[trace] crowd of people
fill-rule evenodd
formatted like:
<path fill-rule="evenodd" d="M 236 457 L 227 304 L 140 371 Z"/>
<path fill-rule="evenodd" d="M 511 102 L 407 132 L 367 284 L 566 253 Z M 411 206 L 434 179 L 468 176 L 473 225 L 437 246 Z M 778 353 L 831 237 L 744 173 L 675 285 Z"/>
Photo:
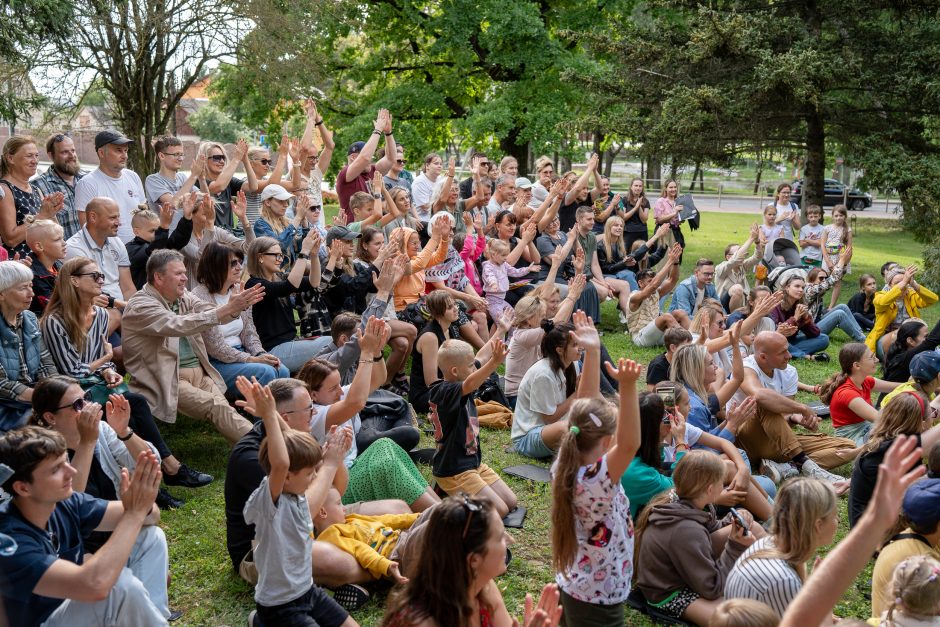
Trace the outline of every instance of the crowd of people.
<path fill-rule="evenodd" d="M 203 142 L 185 173 L 183 142 L 169 135 L 154 142 L 160 170 L 144 178 L 126 167 L 133 140 L 109 130 L 95 136 L 98 168 L 86 174 L 68 134 L 7 139 L 0 160 L 0 477 L 7 497 L 0 506 L 0 531 L 13 545 L 0 553 L 1 616 L 11 625 L 163 625 L 180 617 L 169 605 L 167 538 L 159 526 L 161 510 L 183 505 L 164 486 L 203 487 L 215 479 L 178 459 L 163 435 L 180 415 L 210 423 L 232 446 L 224 481 L 226 541 L 233 572 L 255 589 L 250 625 L 351 625 L 380 580 L 393 585 L 382 622 L 387 627 L 516 625 L 496 581 L 512 559 L 504 521 L 522 503 L 498 470 L 484 463 L 479 431 L 483 410 L 509 416 L 507 445 L 526 459 L 551 460 L 551 546 L 553 581 L 524 606 L 523 626 L 623 625 L 627 605 L 661 620 L 720 626 L 820 624 L 878 548 L 872 584 L 872 625 L 923 625 L 940 623 L 940 478 L 922 478 L 928 467 L 939 476 L 940 331 L 918 317 L 938 296 L 916 281 L 917 268 L 885 263 L 882 288 L 866 273 L 848 306 L 838 304 L 841 281 L 851 273 L 853 242 L 844 207 L 835 207 L 828 225 L 819 206 L 796 207 L 784 183 L 743 242 L 728 244 L 722 261 L 683 258 L 686 242 L 676 180 L 651 201 L 638 177 L 623 195 L 613 192 L 593 155 L 582 172 L 556 173 L 551 158 L 536 159 L 534 181 L 520 175 L 517 160 L 474 153 L 458 181 L 456 160 L 429 153 L 416 176 L 409 171 L 388 110 L 378 111 L 370 137 L 349 146 L 332 193 L 323 185 L 336 145 L 314 102 L 306 103 L 307 126 L 300 140 L 284 136 L 276 149 Z M 635 346 L 664 349 L 647 365 L 609 352 L 596 325 L 606 299 L 615 302 L 621 330 Z M 848 336 L 826 381 L 801 382 L 792 358 L 828 363 L 830 335 Z M 847 497 L 851 534 L 820 564 L 809 564 L 835 538 L 842 496 Z M 835 435 L 821 432 L 818 410 L 797 400 L 798 391 L 818 395 L 828 406 Z M 436 448 L 423 452 L 418 414 L 426 415 Z M 328 221 L 323 202 L 335 195 L 339 215 Z M 52 164 L 39 173 L 40 147 Z M 430 464 L 431 484 L 416 464 Z"/>

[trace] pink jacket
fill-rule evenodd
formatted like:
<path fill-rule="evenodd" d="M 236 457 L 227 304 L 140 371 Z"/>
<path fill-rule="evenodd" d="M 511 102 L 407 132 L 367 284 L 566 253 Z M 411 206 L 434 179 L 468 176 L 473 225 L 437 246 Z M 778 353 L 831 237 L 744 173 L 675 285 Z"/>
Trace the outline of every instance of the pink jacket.
<path fill-rule="evenodd" d="M 465 238 L 463 249 L 461 250 L 460 255 L 464 262 L 465 270 L 465 274 L 470 284 L 475 290 L 478 295 L 483 295 L 483 287 L 480 278 L 476 269 L 475 261 L 480 257 L 484 250 L 486 245 L 485 237 L 467 234 Z"/>

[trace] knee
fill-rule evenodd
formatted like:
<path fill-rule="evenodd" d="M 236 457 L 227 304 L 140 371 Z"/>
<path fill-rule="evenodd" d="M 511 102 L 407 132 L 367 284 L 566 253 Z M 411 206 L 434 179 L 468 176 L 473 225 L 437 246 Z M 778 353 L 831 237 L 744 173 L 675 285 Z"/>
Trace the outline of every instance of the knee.
<path fill-rule="evenodd" d="M 735 284 L 736 285 L 732 285 L 728 291 L 730 298 L 741 298 L 744 294 L 743 286 Z"/>
<path fill-rule="evenodd" d="M 395 351 L 403 352 L 407 351 L 410 346 L 411 342 L 407 337 L 394 337 L 389 340 L 389 346 Z"/>

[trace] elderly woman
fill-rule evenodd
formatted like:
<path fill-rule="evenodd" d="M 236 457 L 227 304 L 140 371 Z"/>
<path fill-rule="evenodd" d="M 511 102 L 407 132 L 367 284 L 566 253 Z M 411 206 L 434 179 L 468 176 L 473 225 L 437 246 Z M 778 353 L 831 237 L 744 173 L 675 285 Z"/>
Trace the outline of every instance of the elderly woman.
<path fill-rule="evenodd" d="M 264 350 L 253 321 L 251 309 L 246 309 L 234 321 L 211 328 L 202 332 L 211 363 L 223 377 L 229 394 L 234 396 L 238 393 L 234 382 L 240 375 L 250 379 L 254 376 L 263 386 L 276 378 L 290 377 L 290 373 L 277 357 Z M 233 291 L 241 282 L 244 254 L 240 251 L 213 241 L 205 248 L 197 270 L 196 280 L 198 284 L 192 293 L 199 299 L 219 306 L 227 303 Z"/>
<path fill-rule="evenodd" d="M 109 316 L 107 310 L 94 304 L 100 295 L 103 277 L 94 261 L 86 258 L 76 257 L 65 262 L 59 271 L 57 283 L 41 321 L 41 329 L 58 372 L 71 377 L 93 398 L 102 402 L 110 394 L 123 394 L 131 410 L 130 427 L 154 446 L 162 461 L 162 469 L 167 485 L 198 487 L 211 483 L 213 476 L 190 469 L 176 458 L 162 437 L 145 397 L 137 393 L 126 391 L 123 378 L 116 370 L 112 358 L 112 348 L 107 341 Z"/>
<path fill-rule="evenodd" d="M 64 195 L 59 192 L 43 197 L 38 188 L 31 185 L 29 181 L 36 173 L 39 160 L 39 151 L 33 139 L 25 136 L 12 136 L 5 142 L 0 159 L 0 226 L 0 238 L 10 257 L 18 253 L 23 257 L 31 252 L 26 241 L 27 217 L 36 215 L 40 218 L 56 221 L 56 213 L 63 207 Z"/>
<path fill-rule="evenodd" d="M 5 324 L 0 325 L 0 434 L 23 425 L 29 416 L 34 386 L 41 379 L 58 373 L 53 360 L 44 342 L 36 315 L 28 311 L 33 295 L 32 285 L 33 273 L 26 266 L 16 261 L 0 261 L 0 313 Z"/>

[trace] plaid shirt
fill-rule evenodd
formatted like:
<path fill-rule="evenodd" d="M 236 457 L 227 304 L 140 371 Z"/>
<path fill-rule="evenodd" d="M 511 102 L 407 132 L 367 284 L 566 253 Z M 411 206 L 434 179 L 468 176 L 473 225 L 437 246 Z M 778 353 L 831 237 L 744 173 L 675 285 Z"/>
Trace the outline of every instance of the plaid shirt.
<path fill-rule="evenodd" d="M 37 186 L 44 196 L 57 192 L 62 192 L 64 196 L 64 207 L 57 214 L 57 220 L 64 230 L 64 239 L 67 239 L 80 230 L 80 226 L 77 213 L 74 207 L 75 188 L 78 181 L 85 175 L 84 171 L 76 174 L 72 185 L 62 179 L 54 167 L 50 166 L 45 173 L 34 179 L 31 183 Z"/>

